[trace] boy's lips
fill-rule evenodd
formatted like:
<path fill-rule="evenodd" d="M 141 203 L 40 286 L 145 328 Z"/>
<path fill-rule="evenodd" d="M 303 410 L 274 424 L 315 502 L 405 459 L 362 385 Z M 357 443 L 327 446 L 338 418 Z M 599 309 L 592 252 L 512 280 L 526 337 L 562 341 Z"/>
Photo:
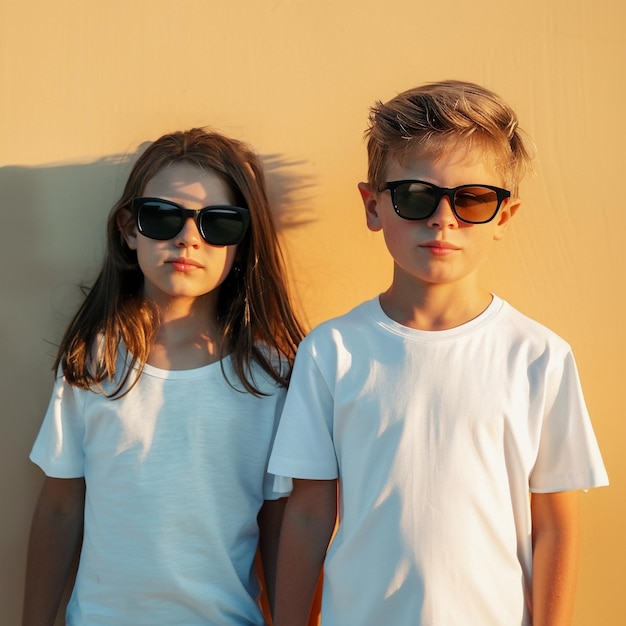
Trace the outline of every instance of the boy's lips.
<path fill-rule="evenodd" d="M 449 250 L 457 250 L 461 248 L 443 240 L 434 240 L 420 244 L 419 243 L 420 247 L 435 248 Z"/>
<path fill-rule="evenodd" d="M 434 256 L 444 256 L 452 253 L 459 250 L 460 248 L 448 242 L 440 240 L 434 240 L 420 244 L 419 243 L 419 247 L 424 248 Z"/>

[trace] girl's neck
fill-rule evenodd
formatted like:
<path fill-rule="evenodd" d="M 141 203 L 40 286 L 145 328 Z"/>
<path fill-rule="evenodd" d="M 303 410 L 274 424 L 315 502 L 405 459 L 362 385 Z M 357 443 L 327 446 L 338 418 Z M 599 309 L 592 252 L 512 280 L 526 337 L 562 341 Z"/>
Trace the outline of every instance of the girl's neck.
<path fill-rule="evenodd" d="M 161 369 L 176 370 L 192 369 L 218 361 L 221 337 L 217 316 L 217 306 L 214 298 L 197 298 L 190 301 L 175 299 L 159 307 L 159 326 L 156 332 L 147 363 Z"/>

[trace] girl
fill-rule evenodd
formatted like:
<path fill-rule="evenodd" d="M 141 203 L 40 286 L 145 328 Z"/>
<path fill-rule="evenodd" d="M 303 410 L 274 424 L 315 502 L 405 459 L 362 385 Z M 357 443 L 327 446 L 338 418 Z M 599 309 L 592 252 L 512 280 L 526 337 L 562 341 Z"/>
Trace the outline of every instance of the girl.
<path fill-rule="evenodd" d="M 46 472 L 45 482 L 34 515 L 29 546 L 24 625 L 53 625 L 75 551 L 81 545 L 79 568 L 67 612 L 68 625 L 221 625 L 263 624 L 254 560 L 259 546 L 269 598 L 273 596 L 275 553 L 285 494 L 274 492 L 266 468 L 285 389 L 302 330 L 289 304 L 282 262 L 258 157 L 243 143 L 212 132 L 196 129 L 162 136 L 140 156 L 108 221 L 108 249 L 101 273 L 62 339 L 55 366 L 60 374 L 30 458 Z"/>

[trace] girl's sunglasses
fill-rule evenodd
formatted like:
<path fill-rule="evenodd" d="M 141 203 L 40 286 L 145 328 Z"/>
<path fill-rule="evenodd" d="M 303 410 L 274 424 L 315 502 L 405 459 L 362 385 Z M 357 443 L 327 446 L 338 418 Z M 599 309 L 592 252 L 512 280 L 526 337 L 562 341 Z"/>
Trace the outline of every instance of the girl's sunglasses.
<path fill-rule="evenodd" d="M 227 205 L 208 206 L 198 210 L 191 210 L 171 201 L 152 197 L 142 197 L 132 200 L 132 213 L 140 233 L 146 237 L 157 240 L 169 240 L 179 234 L 188 218 L 194 219 L 201 237 L 209 244 L 217 246 L 235 245 L 242 241 L 248 229 L 250 220 L 249 209 Z"/>
<path fill-rule="evenodd" d="M 453 213 L 461 221 L 472 224 L 481 224 L 489 222 L 495 217 L 503 201 L 510 197 L 511 193 L 507 190 L 493 186 L 476 184 L 464 185 L 453 188 L 443 188 L 427 182 L 416 180 L 403 180 L 384 183 L 378 187 L 378 192 L 389 189 L 394 210 L 401 218 L 409 220 L 422 220 L 431 217 L 436 211 L 443 196 L 447 196 L 450 201 Z"/>

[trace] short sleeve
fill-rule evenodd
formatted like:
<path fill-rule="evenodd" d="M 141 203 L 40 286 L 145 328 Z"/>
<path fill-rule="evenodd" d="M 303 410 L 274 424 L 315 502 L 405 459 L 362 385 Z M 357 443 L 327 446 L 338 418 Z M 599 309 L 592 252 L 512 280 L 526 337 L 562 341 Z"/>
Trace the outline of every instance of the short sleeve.
<path fill-rule="evenodd" d="M 263 481 L 263 496 L 264 500 L 275 500 L 290 496 L 292 489 L 292 480 L 282 477 L 277 477 L 267 471 L 267 466 Z M 272 433 L 272 437 L 269 450 L 270 453 L 275 440 L 276 432 L 286 397 L 286 389 L 283 387 L 275 387 L 273 394 L 275 396 L 274 413 L 274 423 Z M 266 460 L 266 466 L 269 462 L 269 454 Z"/>
<path fill-rule="evenodd" d="M 290 495 L 292 490 L 292 482 L 289 478 L 266 473 L 263 486 L 263 494 L 264 500 L 276 500 Z"/>
<path fill-rule="evenodd" d="M 314 358 L 318 355 L 311 342 L 305 339 L 298 351 L 284 408 L 279 425 L 268 470 L 278 476 L 307 479 L 328 480 L 338 478 L 338 469 L 332 433 L 333 427 L 333 399 L 328 375 L 324 375 L 318 366 L 319 362 L 332 363 L 332 359 Z"/>
<path fill-rule="evenodd" d="M 559 367 L 552 370 L 548 373 L 545 413 L 543 420 L 538 455 L 530 479 L 530 488 L 531 492 L 544 493 L 581 489 L 608 485 L 608 478 L 585 403 L 577 370 L 573 355 L 569 351 Z"/>
<path fill-rule="evenodd" d="M 83 449 L 84 431 L 84 421 L 80 404 L 82 396 L 85 392 L 68 384 L 64 377 L 57 377 L 49 405 L 39 432 L 32 449 L 30 459 L 42 469 L 47 476 L 58 478 L 78 478 L 84 476 L 84 453 Z"/>

